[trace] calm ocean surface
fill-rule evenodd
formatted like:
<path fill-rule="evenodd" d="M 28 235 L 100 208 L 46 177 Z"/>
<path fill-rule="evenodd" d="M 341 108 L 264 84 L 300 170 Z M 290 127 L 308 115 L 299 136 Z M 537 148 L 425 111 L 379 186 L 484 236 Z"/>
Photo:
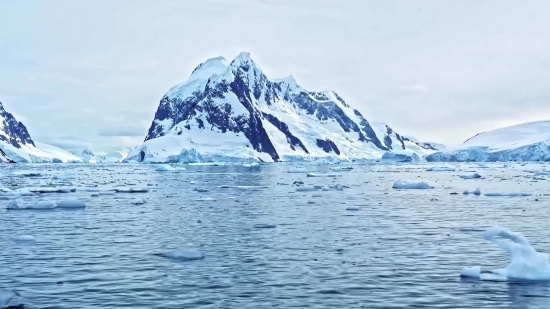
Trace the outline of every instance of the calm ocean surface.
<path fill-rule="evenodd" d="M 454 165 L 458 170 L 454 172 L 426 172 L 427 165 L 352 165 L 354 169 L 336 178 L 316 178 L 288 171 L 297 167 L 319 173 L 328 172 L 328 165 L 267 164 L 256 167 L 230 166 L 187 166 L 181 171 L 158 172 L 154 165 L 0 165 L 2 187 L 13 189 L 51 184 L 76 189 L 74 193 L 51 193 L 21 197 L 27 202 L 76 198 L 86 201 L 86 210 L 5 210 L 12 196 L 8 194 L 0 202 L 0 290 L 16 290 L 25 301 L 25 308 L 423 308 L 550 308 L 550 284 L 546 282 L 497 282 L 460 279 L 461 268 L 478 265 L 485 269 L 505 268 L 510 260 L 506 253 L 481 237 L 482 232 L 496 225 L 524 234 L 538 252 L 550 252 L 550 178 L 533 176 L 531 172 L 549 169 L 548 165 L 490 164 L 485 169 L 473 164 Z M 162 257 L 163 253 L 184 249 L 200 250 L 205 259 L 191 261 Z M 436 188 L 429 190 L 395 190 L 391 188 L 395 180 L 425 181 Z M 463 190 L 474 190 L 477 186 L 482 192 L 531 193 L 528 197 L 495 197 L 463 195 Z M 305 186 L 341 184 L 344 190 L 296 192 L 295 181 L 303 181 Z M 115 185 L 148 188 L 147 193 L 120 193 L 91 197 L 94 192 L 112 190 Z M 43 177 L 10 177 L 12 171 L 38 171 Z M 477 172 L 487 179 L 463 180 L 457 176 Z M 34 235 L 35 241 L 14 241 L 21 235 Z M 256 224 L 277 225 L 273 228 L 254 228 Z M 143 199 L 146 203 L 134 206 L 134 199 Z M 360 211 L 347 211 L 350 206 L 358 206 Z"/>

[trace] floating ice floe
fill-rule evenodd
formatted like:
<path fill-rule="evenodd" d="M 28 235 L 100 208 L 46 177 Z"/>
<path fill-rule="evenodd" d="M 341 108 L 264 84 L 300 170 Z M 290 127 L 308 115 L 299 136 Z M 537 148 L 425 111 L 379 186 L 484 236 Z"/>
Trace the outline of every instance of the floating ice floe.
<path fill-rule="evenodd" d="M 465 195 L 472 194 L 477 196 L 481 195 L 481 190 L 478 188 L 474 189 L 476 190 L 470 191 L 466 190 L 462 193 Z"/>
<path fill-rule="evenodd" d="M 511 261 L 507 268 L 492 270 L 487 273 L 482 272 L 479 266 L 464 268 L 461 272 L 461 276 L 473 278 L 481 280 L 539 280 L 550 281 L 550 264 L 548 254 L 538 252 L 532 247 L 527 239 L 520 233 L 515 233 L 509 230 L 498 227 L 494 227 L 483 233 L 483 238 L 488 241 L 495 243 L 497 245 L 509 255 Z"/>
<path fill-rule="evenodd" d="M 116 194 L 114 193 L 116 192 L 107 191 L 103 192 L 98 192 L 98 195 L 103 196 L 107 196 Z"/>
<path fill-rule="evenodd" d="M 232 188 L 246 190 L 256 190 L 269 188 L 266 186 L 229 186 L 229 188 Z"/>
<path fill-rule="evenodd" d="M 313 194 L 312 197 L 319 198 L 317 197 L 322 197 L 322 194 Z"/>
<path fill-rule="evenodd" d="M 438 172 L 446 172 L 446 171 L 450 172 L 455 171 L 455 168 L 447 167 L 430 167 L 432 168 L 428 168 L 427 171 Z"/>
<path fill-rule="evenodd" d="M 25 205 L 24 201 L 20 199 L 16 199 L 18 200 L 13 200 L 8 203 L 7 209 L 10 210 L 52 210 L 56 207 L 56 203 L 52 201 L 40 201 L 33 203 L 27 204 Z"/>
<path fill-rule="evenodd" d="M 221 185 L 217 188 L 228 188 L 231 186 L 227 185 Z"/>
<path fill-rule="evenodd" d="M 484 179 L 484 177 L 483 177 L 477 173 L 475 173 L 471 175 L 463 175 L 459 176 L 460 178 L 465 179 Z"/>
<path fill-rule="evenodd" d="M 200 198 L 194 200 L 196 201 L 217 201 L 217 199 L 208 197 L 204 198 Z"/>
<path fill-rule="evenodd" d="M 160 256 L 171 259 L 182 261 L 188 261 L 201 260 L 205 258 L 204 254 L 200 251 L 197 249 L 185 249 L 181 250 L 176 250 L 168 252 L 161 254 L 157 254 Z"/>
<path fill-rule="evenodd" d="M 359 211 L 360 209 L 359 207 L 355 206 L 350 206 L 345 209 L 348 211 Z"/>
<path fill-rule="evenodd" d="M 338 173 L 307 173 L 307 177 L 341 177 L 342 175 Z"/>
<path fill-rule="evenodd" d="M 180 171 L 187 170 L 183 167 L 173 167 L 169 165 L 165 164 L 161 165 L 159 165 L 156 170 L 157 171 L 163 172 L 172 171 Z"/>
<path fill-rule="evenodd" d="M 67 199 L 57 203 L 57 208 L 68 209 L 81 209 L 86 207 L 85 202 L 80 200 L 72 199 Z"/>
<path fill-rule="evenodd" d="M 206 189 L 198 188 L 198 189 L 196 188 L 192 190 L 200 193 L 208 192 L 210 190 Z"/>
<path fill-rule="evenodd" d="M 19 189 L 7 191 L 3 191 L 2 195 L 13 196 L 30 196 L 37 195 L 25 188 L 19 188 Z"/>
<path fill-rule="evenodd" d="M 544 171 L 540 171 L 542 172 L 537 172 L 533 175 L 536 176 L 550 176 L 550 172 Z"/>
<path fill-rule="evenodd" d="M 135 198 L 137 199 L 133 199 L 131 202 L 132 204 L 137 205 L 141 205 L 146 203 L 143 199 Z"/>
<path fill-rule="evenodd" d="M 45 193 L 68 193 L 75 192 L 76 190 L 76 188 L 70 188 L 52 187 L 32 187 L 30 188 L 26 188 L 31 192 L 44 194 Z"/>
<path fill-rule="evenodd" d="M 533 194 L 527 193 L 486 193 L 483 195 L 490 197 L 523 197 L 530 196 Z"/>
<path fill-rule="evenodd" d="M 123 187 L 118 187 L 114 189 L 115 192 L 120 193 L 147 193 L 148 191 L 149 190 L 145 188 Z"/>
<path fill-rule="evenodd" d="M 261 229 L 265 229 L 276 228 L 276 225 L 266 224 L 256 224 L 255 223 L 254 228 Z"/>
<path fill-rule="evenodd" d="M 15 309 L 20 308 L 24 308 L 24 303 L 22 298 L 19 293 L 15 291 L 5 290 L 0 290 L 0 308 L 4 309 L 4 308 L 8 309 L 13 308 Z"/>
<path fill-rule="evenodd" d="M 395 189 L 432 189 L 435 188 L 431 186 L 425 182 L 411 182 L 401 181 L 397 181 L 393 184 L 392 188 Z"/>
<path fill-rule="evenodd" d="M 306 173 L 306 170 L 302 168 L 297 168 L 289 170 L 288 169 L 287 173 Z"/>

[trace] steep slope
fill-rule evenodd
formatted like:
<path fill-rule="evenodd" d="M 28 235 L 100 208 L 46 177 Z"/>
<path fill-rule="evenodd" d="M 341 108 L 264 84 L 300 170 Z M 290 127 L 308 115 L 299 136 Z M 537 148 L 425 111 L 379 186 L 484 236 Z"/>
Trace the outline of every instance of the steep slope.
<path fill-rule="evenodd" d="M 13 163 L 42 162 L 77 162 L 82 160 L 63 150 L 51 145 L 40 143 L 35 144 L 23 123 L 17 121 L 13 115 L 5 110 L 1 102 L 0 105 L 0 161 Z"/>
<path fill-rule="evenodd" d="M 427 156 L 426 160 L 434 162 L 438 161 L 461 162 L 486 161 L 550 161 L 550 121 L 541 121 L 522 124 L 498 129 L 478 134 L 457 147 Z"/>
<path fill-rule="evenodd" d="M 428 144 L 419 144 L 401 136 L 388 127 L 376 131 L 360 113 L 351 107 L 333 91 L 311 92 L 299 86 L 292 76 L 283 79 L 269 80 L 248 53 L 240 53 L 231 63 L 222 57 L 212 58 L 198 66 L 187 81 L 171 88 L 162 99 L 143 145 L 131 152 L 126 160 L 142 162 L 157 162 L 176 161 L 181 162 L 204 161 L 241 161 L 245 160 L 280 161 L 309 160 L 319 158 L 334 160 L 377 159 L 386 151 L 410 151 L 423 155 L 434 152 L 435 148 Z"/>

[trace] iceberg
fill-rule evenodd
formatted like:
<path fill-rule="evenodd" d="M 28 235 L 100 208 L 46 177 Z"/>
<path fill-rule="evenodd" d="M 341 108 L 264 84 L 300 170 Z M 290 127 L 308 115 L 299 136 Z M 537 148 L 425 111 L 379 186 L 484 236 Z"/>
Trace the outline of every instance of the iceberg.
<path fill-rule="evenodd" d="M 481 272 L 481 267 L 477 266 L 462 269 L 461 275 L 482 280 L 522 280 L 535 281 L 539 280 L 550 281 L 550 264 L 548 254 L 538 252 L 532 247 L 527 239 L 520 233 L 515 233 L 505 228 L 501 228 L 497 226 L 490 229 L 483 233 L 483 238 L 495 244 L 508 254 L 510 258 L 510 262 L 506 268 L 493 270 L 488 274 Z"/>

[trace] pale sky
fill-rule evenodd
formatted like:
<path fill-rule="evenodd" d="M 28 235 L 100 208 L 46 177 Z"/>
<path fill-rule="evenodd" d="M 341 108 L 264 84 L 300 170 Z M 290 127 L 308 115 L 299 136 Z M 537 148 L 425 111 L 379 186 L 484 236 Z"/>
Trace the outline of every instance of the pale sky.
<path fill-rule="evenodd" d="M 155 0 L 49 1 L 0 0 L 0 102 L 27 126 L 33 139 L 72 150 L 112 150 L 140 144 L 145 137 L 161 98 L 170 87 L 185 80 L 201 61 L 220 55 L 232 60 L 240 51 L 248 51 L 269 78 L 277 78 L 292 74 L 301 86 L 312 91 L 333 90 L 372 122 L 385 122 L 401 134 L 413 136 L 421 140 L 455 145 L 480 132 L 523 122 L 550 119 L 550 1 L 426 0 L 422 1 L 310 0 Z"/>

